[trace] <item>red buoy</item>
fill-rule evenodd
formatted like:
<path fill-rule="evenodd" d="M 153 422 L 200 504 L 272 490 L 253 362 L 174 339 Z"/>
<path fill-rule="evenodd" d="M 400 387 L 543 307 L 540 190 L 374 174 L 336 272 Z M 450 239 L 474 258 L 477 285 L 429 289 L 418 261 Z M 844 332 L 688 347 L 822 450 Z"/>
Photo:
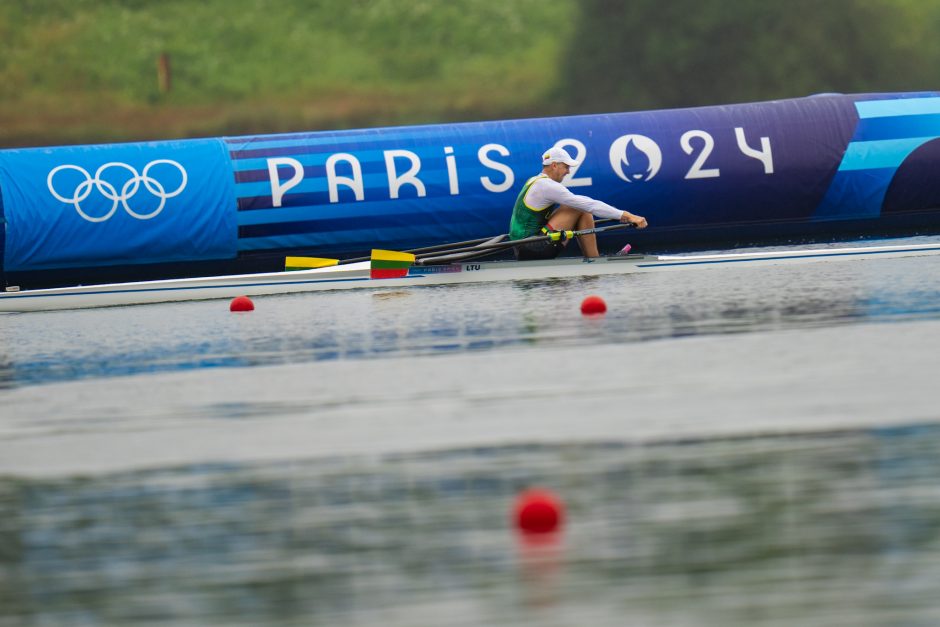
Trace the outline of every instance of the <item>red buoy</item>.
<path fill-rule="evenodd" d="M 548 490 L 536 488 L 532 488 L 520 493 L 515 502 L 513 516 L 517 528 L 523 532 L 537 534 L 554 532 L 561 526 L 564 520 L 564 505 L 558 497 Z"/>
<path fill-rule="evenodd" d="M 607 310 L 606 302 L 600 296 L 594 295 L 590 295 L 585 297 L 581 304 L 581 312 L 585 315 L 595 315 L 604 314 Z"/>
<path fill-rule="evenodd" d="M 245 312 L 254 310 L 254 305 L 251 299 L 247 296 L 237 296 L 230 302 L 230 311 L 235 312 Z"/>

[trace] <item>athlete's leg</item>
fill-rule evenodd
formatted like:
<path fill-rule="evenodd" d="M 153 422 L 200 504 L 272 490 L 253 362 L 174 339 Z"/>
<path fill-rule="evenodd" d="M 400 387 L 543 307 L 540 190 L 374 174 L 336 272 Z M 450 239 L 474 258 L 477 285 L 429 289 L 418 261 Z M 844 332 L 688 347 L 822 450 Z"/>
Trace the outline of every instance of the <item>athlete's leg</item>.
<path fill-rule="evenodd" d="M 549 223 L 553 230 L 582 230 L 594 228 L 595 224 L 593 215 L 567 206 L 562 205 L 552 213 Z M 599 257 L 599 252 L 594 234 L 578 236 L 578 243 L 585 257 Z"/>
<path fill-rule="evenodd" d="M 596 235 L 592 234 L 584 235 L 578 237 L 578 243 L 584 256 L 591 258 L 600 256 L 597 244 Z M 579 212 L 580 216 L 577 225 L 577 230 L 585 230 L 595 228 L 595 222 L 592 214 L 584 212 Z"/>

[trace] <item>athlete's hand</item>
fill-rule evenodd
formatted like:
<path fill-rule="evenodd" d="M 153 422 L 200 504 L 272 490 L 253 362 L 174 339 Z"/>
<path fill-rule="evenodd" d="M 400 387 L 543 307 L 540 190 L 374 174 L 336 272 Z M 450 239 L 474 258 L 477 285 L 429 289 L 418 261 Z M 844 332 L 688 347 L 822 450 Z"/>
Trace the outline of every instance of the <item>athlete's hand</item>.
<path fill-rule="evenodd" d="M 644 217 L 632 214 L 628 212 L 624 211 L 620 219 L 620 223 L 631 223 L 637 227 L 635 228 L 641 229 L 646 228 L 648 225 L 647 221 Z"/>

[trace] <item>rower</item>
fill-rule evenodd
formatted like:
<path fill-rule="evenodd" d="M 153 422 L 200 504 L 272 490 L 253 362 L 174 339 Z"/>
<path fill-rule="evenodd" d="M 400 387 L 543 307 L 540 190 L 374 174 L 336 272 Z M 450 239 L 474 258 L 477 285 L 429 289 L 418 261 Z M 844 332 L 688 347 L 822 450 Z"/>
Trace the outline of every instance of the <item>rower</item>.
<path fill-rule="evenodd" d="M 537 235 L 570 230 L 594 229 L 594 217 L 615 219 L 623 223 L 631 223 L 641 229 L 647 226 L 646 218 L 616 208 L 603 202 L 586 196 L 573 194 L 561 182 L 577 163 L 562 147 L 552 147 L 542 155 L 542 173 L 529 179 L 520 191 L 513 208 L 509 234 L 510 241 Z M 567 245 L 567 240 L 543 240 L 520 245 L 514 248 L 517 260 L 554 259 Z M 578 242 L 584 257 L 599 257 L 595 234 L 578 236 Z"/>

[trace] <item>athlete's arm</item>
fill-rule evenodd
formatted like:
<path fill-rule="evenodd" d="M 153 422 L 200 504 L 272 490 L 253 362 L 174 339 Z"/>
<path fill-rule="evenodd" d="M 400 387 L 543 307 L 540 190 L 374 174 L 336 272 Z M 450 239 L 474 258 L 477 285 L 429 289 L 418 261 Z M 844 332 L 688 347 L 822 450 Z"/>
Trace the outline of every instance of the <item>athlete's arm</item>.
<path fill-rule="evenodd" d="M 525 201 L 530 207 L 539 208 L 546 207 L 555 203 L 572 207 L 581 211 L 590 213 L 599 218 L 608 218 L 619 220 L 626 213 L 604 202 L 586 196 L 573 194 L 566 186 L 545 177 L 533 183 L 526 196 Z"/>

